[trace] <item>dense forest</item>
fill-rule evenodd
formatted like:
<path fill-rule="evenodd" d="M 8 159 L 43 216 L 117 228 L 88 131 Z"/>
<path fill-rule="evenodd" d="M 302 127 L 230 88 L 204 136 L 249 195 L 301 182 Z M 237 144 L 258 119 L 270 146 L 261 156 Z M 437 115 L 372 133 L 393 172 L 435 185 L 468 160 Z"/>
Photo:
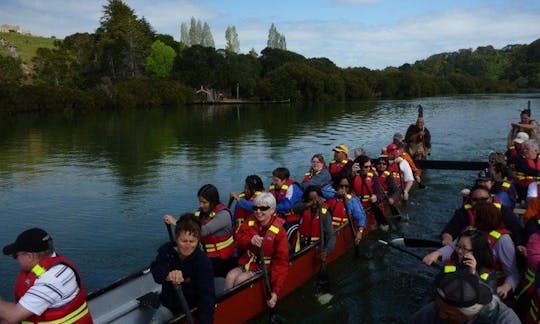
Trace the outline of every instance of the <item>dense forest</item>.
<path fill-rule="evenodd" d="M 177 105 L 196 102 L 202 98 L 194 92 L 202 86 L 206 89 L 215 89 L 227 96 L 235 96 L 238 89 L 242 99 L 260 100 L 323 101 L 339 101 L 378 98 L 408 98 L 444 95 L 526 91 L 540 88 L 540 38 L 529 45 L 509 45 L 499 50 L 489 46 L 438 54 L 414 63 L 380 70 L 372 70 L 362 67 L 342 69 L 326 58 L 308 58 L 287 50 L 284 35 L 279 34 L 272 23 L 267 47 L 258 54 L 253 50 L 246 54 L 238 53 L 238 36 L 234 27 L 228 28 L 226 37 L 233 37 L 225 49 L 214 49 L 212 39 L 202 42 L 178 42 L 170 35 L 156 34 L 149 22 L 136 16 L 133 10 L 121 0 L 110 0 L 104 7 L 100 25 L 94 33 L 77 33 L 55 41 L 51 48 L 38 48 L 30 64 L 23 64 L 22 58 L 0 53 L 0 110 L 12 112 L 27 111 L 59 110 L 118 109 L 131 107 L 148 108 Z M 184 24 L 181 34 L 189 36 Z M 271 46 L 271 38 L 275 38 L 277 46 Z M 205 22 L 204 33 L 209 33 Z"/>

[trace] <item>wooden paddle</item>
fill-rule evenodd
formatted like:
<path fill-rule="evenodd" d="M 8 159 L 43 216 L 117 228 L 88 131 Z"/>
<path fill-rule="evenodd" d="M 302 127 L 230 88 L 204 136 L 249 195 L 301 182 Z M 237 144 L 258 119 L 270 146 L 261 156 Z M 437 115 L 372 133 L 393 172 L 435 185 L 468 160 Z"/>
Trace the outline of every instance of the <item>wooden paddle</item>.
<path fill-rule="evenodd" d="M 176 291 L 179 298 L 182 309 L 186 317 L 187 322 L 190 324 L 194 324 L 194 321 L 188 304 L 182 289 L 181 284 L 174 284 L 174 287 Z M 171 242 L 175 242 L 174 236 L 172 230 L 172 226 L 169 224 L 165 223 L 168 232 L 169 238 Z"/>

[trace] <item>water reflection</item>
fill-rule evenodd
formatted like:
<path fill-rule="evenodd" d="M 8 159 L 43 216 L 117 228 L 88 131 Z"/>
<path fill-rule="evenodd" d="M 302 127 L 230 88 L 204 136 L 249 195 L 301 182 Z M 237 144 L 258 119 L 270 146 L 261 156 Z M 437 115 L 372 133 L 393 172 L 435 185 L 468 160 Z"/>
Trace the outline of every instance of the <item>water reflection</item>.
<path fill-rule="evenodd" d="M 378 101 L 295 106 L 291 105 L 191 106 L 182 108 L 141 111 L 93 112 L 84 115 L 70 114 L 7 116 L 0 121 L 0 233 L 6 243 L 29 226 L 42 226 L 52 233 L 57 247 L 79 265 L 91 292 L 149 264 L 157 248 L 167 237 L 161 218 L 164 213 L 177 214 L 197 208 L 196 191 L 204 183 L 216 184 L 224 202 L 229 191 L 240 191 L 246 174 L 258 174 L 269 186 L 271 171 L 278 166 L 288 166 L 294 178 L 301 178 L 313 153 L 321 152 L 328 161 L 332 158 L 331 148 L 343 142 L 352 149 L 360 145 L 375 157 L 396 131 L 403 132 L 416 118 L 418 104 L 423 104 L 426 123 L 433 137 L 432 159 L 483 160 L 491 149 L 502 149 L 509 123 L 519 117 L 519 109 L 532 99 L 533 115 L 540 104 L 539 96 L 515 95 Z M 418 286 L 429 279 L 430 273 L 418 266 L 416 261 L 379 247 L 374 240 L 365 249 L 374 255 L 372 259 L 352 265 L 347 256 L 331 267 L 334 292 L 340 297 L 330 309 L 311 307 L 312 287 L 308 285 L 280 306 L 291 320 L 341 320 L 347 322 L 375 322 L 395 320 L 418 304 Z M 427 190 L 417 193 L 406 208 L 412 220 L 395 228 L 393 234 L 425 237 L 435 235 L 460 201 L 455 197 L 462 187 L 468 185 L 474 173 L 438 171 L 426 174 Z M 0 296 L 10 296 L 16 269 L 16 263 L 6 260 L 0 263 Z M 306 307 L 298 308 L 298 300 L 306 302 Z"/>

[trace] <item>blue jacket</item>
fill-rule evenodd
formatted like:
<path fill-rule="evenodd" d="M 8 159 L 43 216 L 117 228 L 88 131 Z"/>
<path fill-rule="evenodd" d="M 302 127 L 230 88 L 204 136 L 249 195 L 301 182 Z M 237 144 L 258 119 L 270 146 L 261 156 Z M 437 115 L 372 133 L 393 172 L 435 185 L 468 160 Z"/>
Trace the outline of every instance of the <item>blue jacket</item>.
<path fill-rule="evenodd" d="M 175 270 L 181 270 L 185 281 L 181 284 L 183 292 L 190 308 L 198 307 L 200 323 L 212 323 L 214 316 L 215 299 L 214 282 L 212 265 L 207 255 L 202 249 L 198 248 L 188 257 L 184 260 L 180 260 L 176 245 L 174 242 L 168 242 L 160 247 L 156 258 L 151 265 L 151 272 L 156 283 L 163 285 L 160 297 L 161 303 L 176 315 L 183 313 L 179 298 L 174 286 L 171 282 L 165 280 L 170 271 Z"/>

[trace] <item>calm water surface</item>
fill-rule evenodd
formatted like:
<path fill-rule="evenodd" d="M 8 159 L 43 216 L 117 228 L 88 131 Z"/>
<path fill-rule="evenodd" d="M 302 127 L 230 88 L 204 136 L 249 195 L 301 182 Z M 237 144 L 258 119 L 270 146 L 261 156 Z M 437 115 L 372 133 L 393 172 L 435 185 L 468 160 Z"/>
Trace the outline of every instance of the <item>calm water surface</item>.
<path fill-rule="evenodd" d="M 518 120 L 520 111 L 531 99 L 533 119 L 540 119 L 540 94 L 454 97 L 299 106 L 286 105 L 203 107 L 196 106 L 165 110 L 143 111 L 100 112 L 83 115 L 59 115 L 3 117 L 0 123 L 0 242 L 2 246 L 13 241 L 18 233 L 32 226 L 43 227 L 52 234 L 58 251 L 70 257 L 80 266 L 88 291 L 94 291 L 148 265 L 155 255 L 157 247 L 168 238 L 161 218 L 166 213 L 176 214 L 197 209 L 196 191 L 205 183 L 216 184 L 225 203 L 230 191 L 241 191 L 245 175 L 259 174 L 267 187 L 274 167 L 287 166 L 295 178 L 301 179 L 314 153 L 322 152 L 328 161 L 332 158 L 331 148 L 343 142 L 351 149 L 362 145 L 371 156 L 376 156 L 397 131 L 404 133 L 409 124 L 416 120 L 418 103 L 424 105 L 424 115 L 433 139 L 432 159 L 467 160 L 485 160 L 491 150 L 503 151 L 510 122 Z M 418 307 L 434 272 L 415 259 L 398 251 L 390 251 L 379 245 L 377 239 L 405 236 L 435 239 L 440 229 L 460 203 L 458 192 L 475 178 L 475 172 L 429 170 L 425 176 L 428 189 L 416 191 L 404 210 L 410 217 L 410 222 L 395 224 L 390 234 L 374 233 L 362 248 L 366 258 L 353 262 L 351 252 L 329 267 L 334 298 L 327 306 L 320 306 L 314 297 L 312 282 L 279 303 L 279 312 L 291 322 L 318 322 L 339 321 L 353 323 L 400 323 Z M 18 265 L 13 259 L 4 256 L 0 260 L 0 296 L 10 299 Z"/>

